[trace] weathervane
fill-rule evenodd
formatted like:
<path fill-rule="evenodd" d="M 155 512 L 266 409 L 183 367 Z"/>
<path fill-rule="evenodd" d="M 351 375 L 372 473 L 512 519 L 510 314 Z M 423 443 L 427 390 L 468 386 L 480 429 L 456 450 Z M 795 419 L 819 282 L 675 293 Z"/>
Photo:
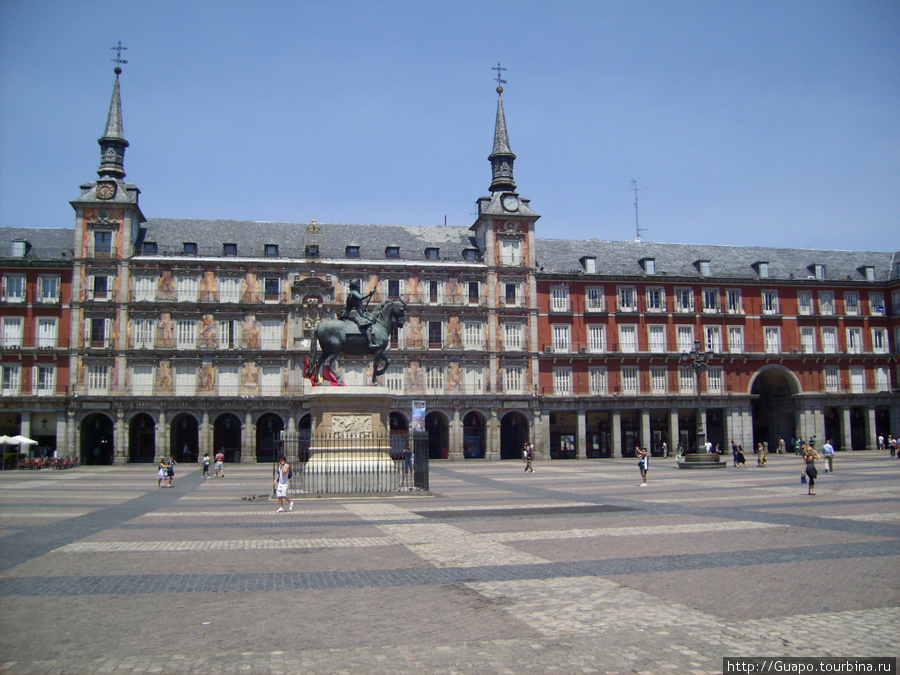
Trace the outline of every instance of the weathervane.
<path fill-rule="evenodd" d="M 497 90 L 498 94 L 502 93 L 503 89 L 502 85 L 508 83 L 501 76 L 502 71 L 506 71 L 508 69 L 501 66 L 499 60 L 497 66 L 490 68 L 498 72 L 494 79 L 498 84 Z"/>
<path fill-rule="evenodd" d="M 117 52 L 117 56 L 110 60 L 118 64 L 116 65 L 115 71 L 117 75 L 121 73 L 121 65 L 129 62 L 121 58 L 122 51 L 127 51 L 127 47 L 122 46 L 121 42 L 119 39 L 117 46 L 109 48 Z"/>

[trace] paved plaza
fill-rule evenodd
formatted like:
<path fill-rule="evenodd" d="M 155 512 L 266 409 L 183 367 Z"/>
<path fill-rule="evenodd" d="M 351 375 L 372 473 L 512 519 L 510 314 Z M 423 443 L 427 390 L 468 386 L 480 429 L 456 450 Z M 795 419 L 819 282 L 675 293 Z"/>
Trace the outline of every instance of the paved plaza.
<path fill-rule="evenodd" d="M 276 513 L 277 501 L 270 500 L 272 467 L 263 465 L 229 465 L 224 479 L 202 480 L 199 467 L 179 465 L 173 489 L 159 489 L 153 466 L 83 467 L 65 471 L 0 471 L 0 672 L 10 674 L 221 673 L 721 673 L 723 656 L 897 657 L 900 648 L 900 462 L 884 452 L 839 453 L 833 474 L 820 473 L 815 497 L 800 482 L 800 459 L 771 455 L 767 466 L 709 470 L 678 470 L 673 459 L 652 459 L 649 485 L 641 488 L 636 459 L 538 462 L 528 475 L 521 462 L 432 462 L 431 496 L 398 496 L 381 499 L 297 499 L 292 513 Z"/>

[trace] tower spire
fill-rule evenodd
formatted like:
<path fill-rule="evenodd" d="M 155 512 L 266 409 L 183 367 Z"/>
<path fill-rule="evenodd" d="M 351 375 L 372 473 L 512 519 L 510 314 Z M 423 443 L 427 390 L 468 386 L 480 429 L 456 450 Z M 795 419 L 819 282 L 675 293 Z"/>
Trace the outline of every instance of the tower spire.
<path fill-rule="evenodd" d="M 118 64 L 114 70 L 116 77 L 105 129 L 103 136 L 98 140 L 101 150 L 101 164 L 97 172 L 100 177 L 106 177 L 122 179 L 126 174 L 124 168 L 124 153 L 129 144 L 124 136 L 123 129 L 119 79 L 122 70 Z M 119 63 L 127 63 L 118 57 L 113 60 Z M 115 47 L 111 49 L 125 49 L 120 43 L 118 48 Z"/>
<path fill-rule="evenodd" d="M 498 71 L 496 79 L 498 83 L 496 90 L 498 94 L 498 100 L 495 127 L 493 149 L 488 158 L 491 163 L 492 171 L 492 182 L 489 189 L 491 192 L 514 191 L 516 187 L 513 177 L 513 165 L 516 157 L 510 148 L 506 123 L 502 100 L 503 85 L 506 81 L 501 78 L 501 72 L 506 70 L 498 62 L 497 66 L 491 69 Z"/>

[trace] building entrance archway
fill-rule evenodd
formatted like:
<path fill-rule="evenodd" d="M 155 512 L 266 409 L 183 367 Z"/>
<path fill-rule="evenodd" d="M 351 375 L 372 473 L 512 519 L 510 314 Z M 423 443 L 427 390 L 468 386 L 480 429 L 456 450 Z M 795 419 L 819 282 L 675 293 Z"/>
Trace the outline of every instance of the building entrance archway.
<path fill-rule="evenodd" d="M 80 455 L 82 464 L 91 465 L 110 465 L 114 463 L 114 425 L 113 420 L 103 413 L 94 413 L 84 418 L 81 425 L 81 440 Z"/>
<path fill-rule="evenodd" d="M 425 418 L 425 429 L 428 439 L 429 459 L 448 459 L 449 450 L 449 427 L 446 418 L 441 414 L 437 412 L 429 412 Z"/>
<path fill-rule="evenodd" d="M 523 459 L 524 444 L 529 441 L 529 424 L 527 418 L 519 412 L 509 412 L 500 419 L 500 459 Z"/>
<path fill-rule="evenodd" d="M 753 442 L 754 448 L 760 443 L 767 443 L 770 450 L 778 447 L 778 438 L 790 439 L 796 437 L 796 404 L 794 396 L 800 392 L 798 379 L 789 369 L 773 364 L 762 369 L 754 376 L 750 391 L 752 398 L 751 407 L 753 430 Z"/>
<path fill-rule="evenodd" d="M 274 463 L 276 460 L 276 451 L 279 446 L 278 441 L 284 428 L 284 422 L 279 416 L 273 413 L 266 413 L 259 418 L 256 427 L 256 457 L 258 463 Z"/>
<path fill-rule="evenodd" d="M 472 411 L 463 416 L 463 449 L 464 457 L 469 458 L 485 458 L 485 445 L 484 418 L 480 413 Z"/>
<path fill-rule="evenodd" d="M 196 462 L 198 457 L 199 439 L 199 427 L 197 419 L 189 414 L 183 414 L 175 417 L 171 423 L 169 453 L 179 462 Z"/>
<path fill-rule="evenodd" d="M 140 413 L 132 418 L 129 427 L 129 448 L 128 455 L 130 463 L 154 463 L 156 455 L 156 444 L 155 440 L 156 424 L 154 419 L 147 413 Z"/>
<path fill-rule="evenodd" d="M 242 435 L 242 429 L 240 421 L 237 416 L 231 413 L 225 413 L 217 418 L 214 424 L 214 447 L 215 453 L 223 453 L 225 457 L 225 461 L 231 463 L 236 462 L 240 462 Z"/>

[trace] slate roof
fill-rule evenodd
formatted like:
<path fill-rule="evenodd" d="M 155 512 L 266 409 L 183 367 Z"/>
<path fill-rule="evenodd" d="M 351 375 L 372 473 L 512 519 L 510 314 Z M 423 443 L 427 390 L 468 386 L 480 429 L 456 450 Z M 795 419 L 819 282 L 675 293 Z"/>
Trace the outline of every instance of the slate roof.
<path fill-rule="evenodd" d="M 22 259 L 12 255 L 12 242 L 18 240 L 25 240 L 27 243 L 25 260 L 41 260 L 70 259 L 74 257 L 74 228 L 26 228 L 0 227 L 0 259 Z"/>

